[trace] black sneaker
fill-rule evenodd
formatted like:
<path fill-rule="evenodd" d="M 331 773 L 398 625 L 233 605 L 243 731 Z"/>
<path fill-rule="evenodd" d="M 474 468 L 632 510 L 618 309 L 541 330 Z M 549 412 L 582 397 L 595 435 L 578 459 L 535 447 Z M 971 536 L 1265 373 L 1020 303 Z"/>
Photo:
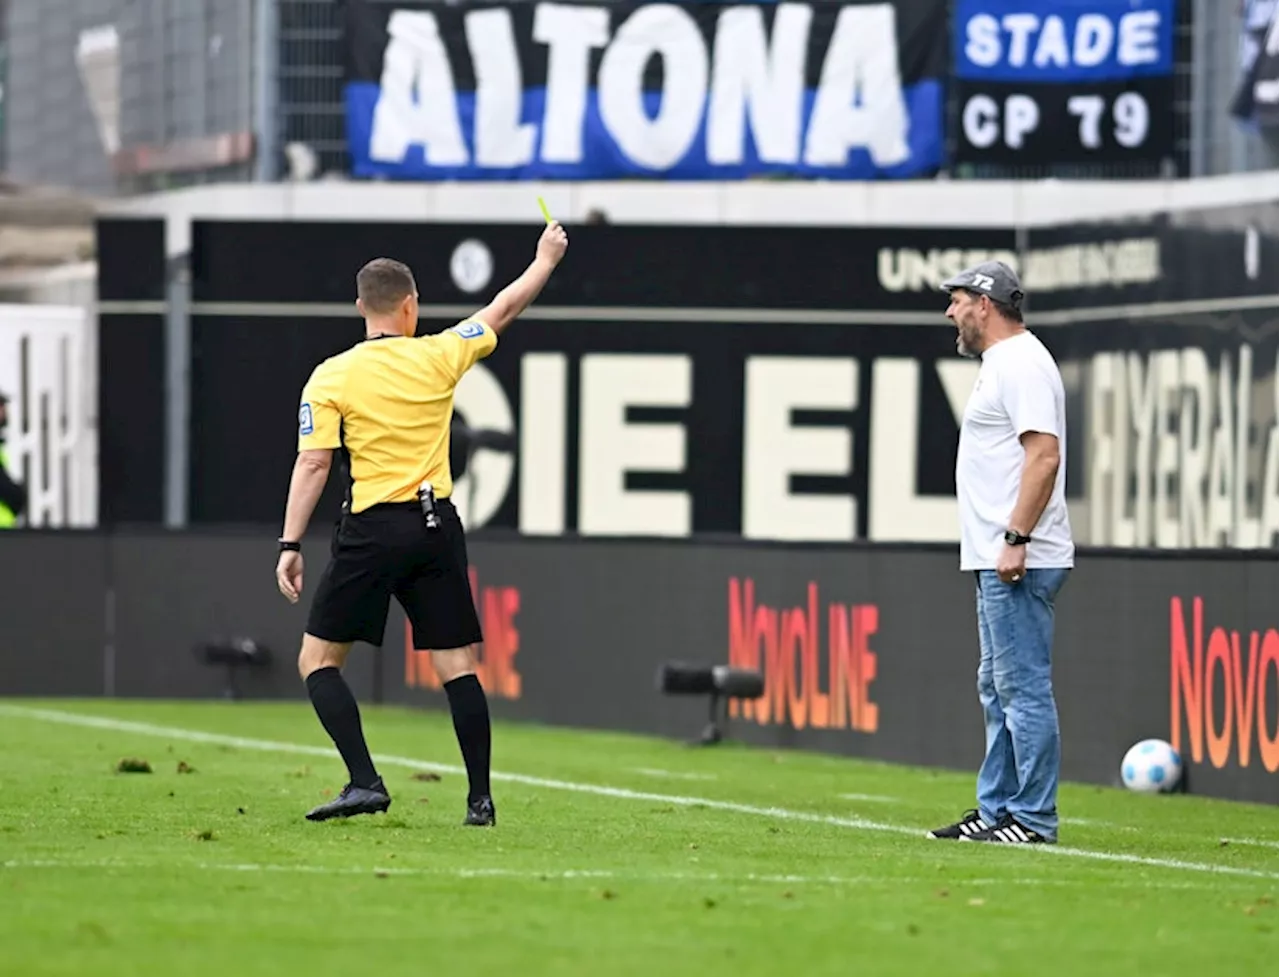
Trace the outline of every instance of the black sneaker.
<path fill-rule="evenodd" d="M 933 839 L 956 840 L 966 838 L 976 833 L 988 830 L 995 826 L 984 821 L 976 808 L 965 812 L 960 821 L 950 825 L 927 832 L 926 836 Z"/>
<path fill-rule="evenodd" d="M 966 835 L 961 841 L 988 842 L 1012 844 L 1041 844 L 1048 843 L 1048 839 L 1036 832 L 1021 825 L 1011 815 L 1007 815 L 995 826 Z"/>
<path fill-rule="evenodd" d="M 468 826 L 494 826 L 496 822 L 496 812 L 491 797 L 486 795 L 472 801 L 468 801 L 467 813 L 463 824 Z"/>
<path fill-rule="evenodd" d="M 363 788 L 348 784 L 337 798 L 318 807 L 307 813 L 306 818 L 312 821 L 323 821 L 333 818 L 386 812 L 391 804 L 391 799 L 380 777 L 371 788 Z"/>

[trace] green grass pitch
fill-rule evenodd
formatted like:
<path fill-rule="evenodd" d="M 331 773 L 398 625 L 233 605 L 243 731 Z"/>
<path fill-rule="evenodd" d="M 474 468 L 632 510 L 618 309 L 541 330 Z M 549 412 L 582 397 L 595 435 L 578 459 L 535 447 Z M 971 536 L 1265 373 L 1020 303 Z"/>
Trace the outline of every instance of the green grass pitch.
<path fill-rule="evenodd" d="M 441 713 L 365 707 L 365 728 L 395 802 L 388 814 L 320 824 L 304 822 L 302 813 L 341 787 L 344 771 L 307 704 L 22 701 L 0 702 L 0 973 L 19 975 L 406 975 L 466 973 L 493 975 L 947 975 L 1274 975 L 1277 971 L 1277 809 L 1187 796 L 1140 796 L 1091 786 L 1065 785 L 1059 802 L 1065 821 L 1059 847 L 1011 848 L 926 840 L 924 830 L 953 819 L 972 802 L 973 776 L 724 744 L 704 751 L 661 740 L 511 724 L 495 726 L 495 830 L 462 828 L 464 784 L 449 718 Z M 152 773 L 116 772 L 125 757 L 146 760 Z"/>

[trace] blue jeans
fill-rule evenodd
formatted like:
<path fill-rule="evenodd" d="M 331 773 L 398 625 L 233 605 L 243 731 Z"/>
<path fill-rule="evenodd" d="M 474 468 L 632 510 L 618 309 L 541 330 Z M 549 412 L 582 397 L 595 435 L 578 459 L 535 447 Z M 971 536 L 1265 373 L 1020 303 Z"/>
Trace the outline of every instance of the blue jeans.
<path fill-rule="evenodd" d="M 995 571 L 978 571 L 976 599 L 981 655 L 978 676 L 978 690 L 986 725 L 986 754 L 978 776 L 977 793 L 979 813 L 989 824 L 1011 814 L 1020 824 L 1052 841 L 1057 841 L 1058 819 L 1056 803 L 1060 762 L 1060 732 L 1051 676 L 1051 657 L 1054 627 L 1054 602 L 1070 571 L 1063 569 L 1028 569 L 1025 578 L 1015 584 L 1002 583 Z"/>

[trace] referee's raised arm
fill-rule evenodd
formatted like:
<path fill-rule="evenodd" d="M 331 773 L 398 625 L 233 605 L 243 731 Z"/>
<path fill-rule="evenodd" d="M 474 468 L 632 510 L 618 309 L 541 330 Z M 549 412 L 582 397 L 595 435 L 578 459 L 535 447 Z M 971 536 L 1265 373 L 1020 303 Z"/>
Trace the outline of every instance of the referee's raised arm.
<path fill-rule="evenodd" d="M 538 242 L 535 258 L 521 275 L 498 293 L 490 304 L 476 313 L 475 318 L 489 326 L 495 333 L 500 334 L 529 306 L 543 289 L 555 268 L 563 257 L 568 246 L 568 235 L 558 221 L 553 221 L 547 225 Z"/>

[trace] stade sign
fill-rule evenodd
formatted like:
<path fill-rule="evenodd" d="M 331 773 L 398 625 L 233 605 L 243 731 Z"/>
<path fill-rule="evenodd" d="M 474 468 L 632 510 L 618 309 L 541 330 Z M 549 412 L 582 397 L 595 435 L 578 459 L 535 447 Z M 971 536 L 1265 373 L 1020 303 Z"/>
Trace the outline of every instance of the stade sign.
<path fill-rule="evenodd" d="M 957 156 L 960 161 L 1046 164 L 1076 162 L 1161 159 L 1173 150 L 1174 1 L 1162 0 L 958 0 L 953 44 L 961 125 Z"/>
<path fill-rule="evenodd" d="M 770 171 L 849 178 L 925 175 L 942 164 L 942 105 L 946 47 L 946 0 L 786 4 L 552 3 L 378 4 L 353 0 L 347 6 L 348 70 L 346 84 L 348 141 L 356 175 L 414 178 L 610 178 L 659 173 L 687 178 L 727 178 Z"/>

